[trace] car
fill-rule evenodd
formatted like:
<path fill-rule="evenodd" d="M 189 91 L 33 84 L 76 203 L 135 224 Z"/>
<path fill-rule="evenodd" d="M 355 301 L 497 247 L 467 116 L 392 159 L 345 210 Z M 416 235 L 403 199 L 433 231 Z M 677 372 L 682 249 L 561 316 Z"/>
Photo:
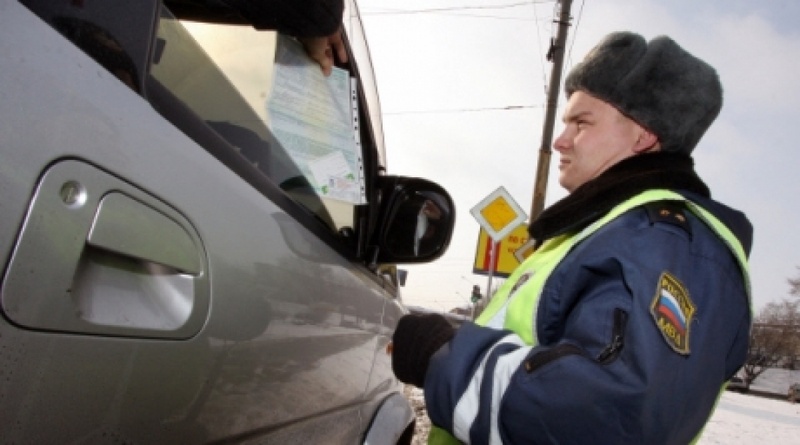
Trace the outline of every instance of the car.
<path fill-rule="evenodd" d="M 732 391 L 740 392 L 744 393 L 748 391 L 748 387 L 742 378 L 738 376 L 733 376 L 728 382 L 725 389 Z"/>
<path fill-rule="evenodd" d="M 787 400 L 792 403 L 796 403 L 799 398 L 800 400 L 800 383 L 795 382 L 789 386 L 787 393 Z"/>
<path fill-rule="evenodd" d="M 344 24 L 348 60 L 326 78 L 292 37 L 252 27 L 219 3 L 196 0 L 82 1 L 70 0 L 0 0 L 0 252 L 3 268 L 0 286 L 0 436 L 7 443 L 371 443 L 409 443 L 415 418 L 386 353 L 397 320 L 408 311 L 400 299 L 397 264 L 430 262 L 446 252 L 453 229 L 455 209 L 449 193 L 433 181 L 388 173 L 377 90 L 356 2 L 347 0 Z"/>

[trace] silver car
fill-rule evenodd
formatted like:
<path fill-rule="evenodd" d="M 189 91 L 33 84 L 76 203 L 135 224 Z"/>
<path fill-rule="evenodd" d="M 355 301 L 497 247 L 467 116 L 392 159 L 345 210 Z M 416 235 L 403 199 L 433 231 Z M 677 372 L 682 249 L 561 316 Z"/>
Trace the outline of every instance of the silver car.
<path fill-rule="evenodd" d="M 396 264 L 432 261 L 448 247 L 455 215 L 448 192 L 430 181 L 387 174 L 375 83 L 355 2 L 348 1 L 344 22 L 349 59 L 328 79 L 298 49 L 294 39 L 231 21 L 223 8 L 208 7 L 189 22 L 175 16 L 172 6 L 217 5 L 221 2 L 186 0 L 0 0 L 0 254 L 2 258 L 0 337 L 0 443 L 264 443 L 297 444 L 409 443 L 414 416 L 391 369 L 386 349 L 398 317 L 407 312 L 400 300 Z"/>

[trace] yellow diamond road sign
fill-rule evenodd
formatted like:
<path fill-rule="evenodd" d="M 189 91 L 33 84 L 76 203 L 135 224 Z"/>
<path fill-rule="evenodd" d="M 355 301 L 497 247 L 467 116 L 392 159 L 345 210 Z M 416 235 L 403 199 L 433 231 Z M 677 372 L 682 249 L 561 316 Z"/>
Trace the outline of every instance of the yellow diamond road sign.
<path fill-rule="evenodd" d="M 515 219 L 516 214 L 507 201 L 504 196 L 499 196 L 490 202 L 487 206 L 480 210 L 481 215 L 485 218 L 487 222 L 493 230 L 498 232 Z"/>
<path fill-rule="evenodd" d="M 492 239 L 496 241 L 503 239 L 521 223 L 526 219 L 525 213 L 505 189 L 501 186 L 469 211 L 473 216 Z"/>

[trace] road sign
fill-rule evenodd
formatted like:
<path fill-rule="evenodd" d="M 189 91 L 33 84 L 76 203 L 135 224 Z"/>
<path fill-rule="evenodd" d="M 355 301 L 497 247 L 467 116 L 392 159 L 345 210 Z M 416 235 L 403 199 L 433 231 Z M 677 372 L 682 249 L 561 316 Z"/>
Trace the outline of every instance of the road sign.
<path fill-rule="evenodd" d="M 530 238 L 515 251 L 514 255 L 518 262 L 521 263 L 529 256 L 535 251 L 535 240 L 532 238 Z"/>
<path fill-rule="evenodd" d="M 495 248 L 494 253 L 494 270 L 492 270 L 492 274 L 500 277 L 507 278 L 525 258 L 518 258 L 518 251 L 528 244 L 529 236 L 526 222 L 518 225 L 507 236 L 498 242 L 494 243 Z M 477 274 L 488 275 L 491 269 L 492 259 L 492 253 L 489 249 L 493 242 L 485 230 L 480 229 L 475 258 L 473 266 L 473 273 Z"/>
<path fill-rule="evenodd" d="M 490 194 L 469 211 L 473 216 L 492 239 L 496 241 L 503 239 L 527 218 L 524 212 L 505 189 L 502 186 Z"/>

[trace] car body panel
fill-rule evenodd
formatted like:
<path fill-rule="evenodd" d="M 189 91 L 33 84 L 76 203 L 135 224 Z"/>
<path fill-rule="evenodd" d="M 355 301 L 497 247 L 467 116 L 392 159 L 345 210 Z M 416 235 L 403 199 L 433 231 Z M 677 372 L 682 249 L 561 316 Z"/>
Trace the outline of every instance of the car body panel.
<path fill-rule="evenodd" d="M 288 443 L 353 443 L 363 441 L 371 427 L 397 438 L 411 421 L 410 410 L 387 425 L 388 417 L 372 420 L 386 402 L 402 413 L 397 397 L 403 387 L 391 374 L 386 346 L 398 318 L 406 312 L 390 279 L 344 253 L 340 244 L 320 236 L 321 229 L 301 217 L 303 208 L 269 197 L 153 110 L 153 106 L 16 0 L 0 0 L 0 158 L 0 216 L 0 255 L 4 266 L 1 293 L 3 316 L 0 320 L 0 426 L 4 441 L 34 443 L 110 442 L 141 443 L 201 443 L 218 441 Z"/>

